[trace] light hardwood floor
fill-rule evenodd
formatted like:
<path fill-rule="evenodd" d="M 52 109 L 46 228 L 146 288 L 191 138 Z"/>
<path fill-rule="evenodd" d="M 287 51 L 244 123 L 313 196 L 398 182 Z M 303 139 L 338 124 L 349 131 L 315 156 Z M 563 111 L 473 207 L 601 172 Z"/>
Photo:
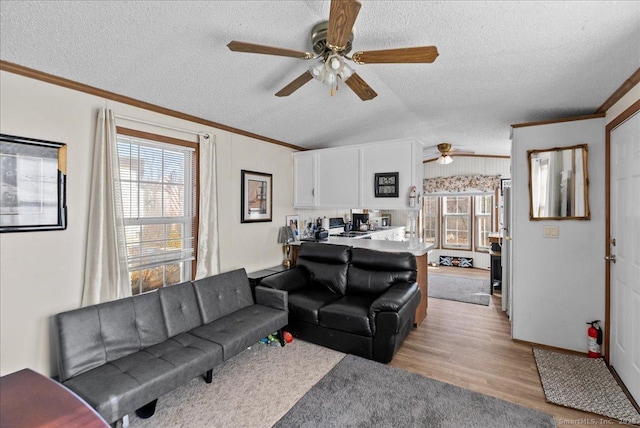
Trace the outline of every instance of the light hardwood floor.
<path fill-rule="evenodd" d="M 510 338 L 510 323 L 501 309 L 501 295 L 496 293 L 492 297 L 489 307 L 479 305 L 429 298 L 427 316 L 417 329 L 412 330 L 390 365 L 428 377 L 476 391 L 554 415 L 558 426 L 589 427 L 596 425 L 618 425 L 618 422 L 600 416 L 555 405 L 546 402 L 530 345 L 514 341 Z M 429 273 L 489 278 L 489 271 L 480 269 L 429 267 Z"/>

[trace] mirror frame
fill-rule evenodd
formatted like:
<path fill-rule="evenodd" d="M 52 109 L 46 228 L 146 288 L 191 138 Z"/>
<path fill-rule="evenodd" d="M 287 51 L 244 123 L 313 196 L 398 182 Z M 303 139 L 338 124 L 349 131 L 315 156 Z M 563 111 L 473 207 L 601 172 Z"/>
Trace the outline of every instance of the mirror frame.
<path fill-rule="evenodd" d="M 532 150 L 527 151 L 529 183 L 529 212 L 531 221 L 552 220 L 590 220 L 589 195 L 588 162 L 588 149 L 587 144 L 579 144 L 579 145 Z M 542 217 L 538 216 L 534 216 L 533 207 L 533 188 L 532 177 L 533 173 L 532 168 L 532 156 L 539 153 L 550 152 L 555 152 L 567 150 L 574 150 L 576 149 L 582 149 L 582 155 L 584 182 L 584 201 L 585 213 L 581 216 L 548 216 Z"/>

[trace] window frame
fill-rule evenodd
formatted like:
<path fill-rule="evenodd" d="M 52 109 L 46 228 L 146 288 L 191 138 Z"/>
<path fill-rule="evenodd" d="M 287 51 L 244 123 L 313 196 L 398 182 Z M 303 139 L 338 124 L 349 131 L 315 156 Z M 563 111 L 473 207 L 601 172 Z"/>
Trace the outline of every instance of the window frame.
<path fill-rule="evenodd" d="M 467 251 L 471 251 L 473 247 L 473 215 L 472 217 L 473 209 L 473 199 L 471 195 L 461 194 L 454 194 L 450 195 L 441 195 L 441 219 L 440 223 L 441 227 L 442 244 L 441 248 L 445 249 Z M 447 218 L 467 219 L 468 228 L 467 232 L 468 236 L 468 245 L 461 245 L 449 244 L 447 243 L 446 234 L 447 230 L 446 223 Z M 446 203 L 446 198 L 467 198 L 468 200 L 469 211 L 465 213 L 447 213 L 445 205 Z"/>
<path fill-rule="evenodd" d="M 479 252 L 488 253 L 492 244 L 489 242 L 487 246 L 480 246 L 480 239 L 479 235 L 481 231 L 479 224 L 480 219 L 487 219 L 488 217 L 489 230 L 488 234 L 492 233 L 494 228 L 495 196 L 491 193 L 483 193 L 481 194 L 473 195 L 473 218 L 475 231 L 474 232 L 474 251 Z M 477 198 L 481 198 L 482 197 L 489 197 L 489 206 L 488 213 L 478 214 Z"/>
<path fill-rule="evenodd" d="M 199 196 L 200 192 L 199 183 L 199 147 L 198 143 L 188 141 L 171 137 L 122 127 L 116 127 L 116 131 L 117 137 L 123 136 L 124 137 L 148 141 L 150 144 L 171 145 L 192 149 L 192 170 L 190 175 L 192 180 L 191 186 L 192 214 L 191 229 L 193 233 L 193 258 L 190 262 L 184 261 L 179 263 L 189 263 L 190 273 L 190 278 L 186 278 L 182 277 L 183 280 L 193 280 L 195 277 L 197 256 L 198 229 L 199 221 Z M 158 217 L 163 221 L 156 222 L 140 219 L 134 224 L 171 224 L 180 222 L 172 222 L 171 217 Z M 159 263 L 158 266 L 163 266 L 176 263 L 174 261 L 169 263 Z M 163 283 L 159 288 L 167 286 L 163 277 Z M 141 270 L 139 269 L 129 270 L 129 279 L 132 271 Z M 133 293 L 132 287 L 132 294 L 143 294 L 140 289 L 137 293 Z M 125 219 L 125 226 L 130 222 Z"/>

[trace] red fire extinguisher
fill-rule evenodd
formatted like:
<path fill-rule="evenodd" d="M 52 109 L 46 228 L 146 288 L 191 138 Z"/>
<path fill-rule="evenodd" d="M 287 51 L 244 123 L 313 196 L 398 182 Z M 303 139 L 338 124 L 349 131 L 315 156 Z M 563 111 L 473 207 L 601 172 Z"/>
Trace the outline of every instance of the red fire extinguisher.
<path fill-rule="evenodd" d="M 600 347 L 602 343 L 603 337 L 602 331 L 599 325 L 600 320 L 596 320 L 591 322 L 587 322 L 587 325 L 591 325 L 590 326 L 587 331 L 588 339 L 588 358 L 600 358 Z"/>

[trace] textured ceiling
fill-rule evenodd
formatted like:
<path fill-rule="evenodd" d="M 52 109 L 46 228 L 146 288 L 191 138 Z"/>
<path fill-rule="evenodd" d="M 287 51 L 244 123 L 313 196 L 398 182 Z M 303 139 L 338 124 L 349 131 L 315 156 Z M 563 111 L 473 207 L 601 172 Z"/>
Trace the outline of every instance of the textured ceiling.
<path fill-rule="evenodd" d="M 444 142 L 481 154 L 508 155 L 510 124 L 593 113 L 640 65 L 640 1 L 523 2 L 487 1 L 363 1 L 354 29 L 354 51 L 430 45 L 437 45 L 440 55 L 433 64 L 387 64 L 353 65 L 357 73 L 378 93 L 378 97 L 364 103 L 345 85 L 331 98 L 328 87 L 313 80 L 287 98 L 273 95 L 308 68 L 309 62 L 291 58 L 231 52 L 225 45 L 232 39 L 310 52 L 309 34 L 313 25 L 328 18 L 330 1 L 65 1 L 0 1 L 0 59 L 299 146 L 317 148 L 405 138 L 419 138 L 428 147 Z"/>

